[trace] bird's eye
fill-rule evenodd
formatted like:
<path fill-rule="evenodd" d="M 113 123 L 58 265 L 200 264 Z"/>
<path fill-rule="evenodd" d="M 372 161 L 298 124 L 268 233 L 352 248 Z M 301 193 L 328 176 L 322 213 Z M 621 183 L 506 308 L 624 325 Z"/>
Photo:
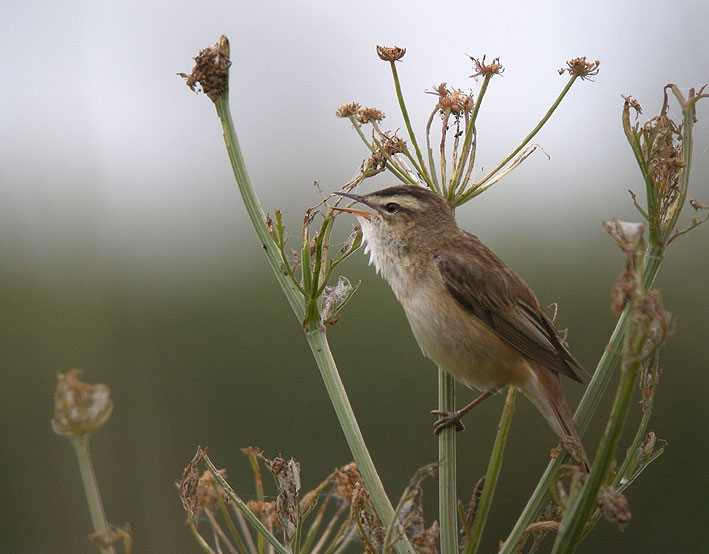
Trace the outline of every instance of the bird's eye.
<path fill-rule="evenodd" d="M 388 213 L 392 214 L 397 212 L 400 208 L 398 204 L 393 202 L 389 202 L 391 203 L 387 203 L 384 207 L 384 210 Z"/>

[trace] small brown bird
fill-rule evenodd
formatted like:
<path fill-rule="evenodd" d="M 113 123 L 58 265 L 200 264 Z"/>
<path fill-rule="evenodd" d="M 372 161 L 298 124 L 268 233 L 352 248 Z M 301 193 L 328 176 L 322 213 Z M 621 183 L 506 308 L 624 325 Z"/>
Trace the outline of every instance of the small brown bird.
<path fill-rule="evenodd" d="M 355 215 L 360 222 L 370 262 L 389 284 L 404 309 L 416 340 L 426 356 L 465 385 L 485 391 L 478 399 L 462 409 L 451 413 L 433 412 L 443 417 L 435 424 L 436 433 L 453 423 L 461 430 L 460 418 L 474 406 L 504 386 L 511 385 L 520 388 L 539 410 L 559 437 L 575 439 L 588 470 L 590 464 L 574 425 L 571 412 L 561 387 L 560 374 L 582 382 L 575 370 L 584 370 L 563 343 L 554 325 L 527 284 L 498 258 L 476 237 L 458 227 L 451 209 L 441 196 L 421 186 L 403 185 L 388 188 L 362 196 L 346 193 L 337 193 L 360 203 L 374 211 L 349 208 L 337 208 Z"/>

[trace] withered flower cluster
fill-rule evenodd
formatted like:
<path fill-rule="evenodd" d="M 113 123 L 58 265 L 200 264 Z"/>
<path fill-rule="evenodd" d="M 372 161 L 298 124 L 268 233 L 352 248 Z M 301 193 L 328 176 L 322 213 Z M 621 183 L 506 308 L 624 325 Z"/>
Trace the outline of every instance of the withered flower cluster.
<path fill-rule="evenodd" d="M 558 71 L 560 75 L 566 72 L 570 75 L 579 77 L 584 80 L 589 79 L 599 73 L 600 60 L 596 60 L 592 62 L 587 61 L 586 56 L 575 58 L 566 62 L 567 66 L 566 68 L 560 68 Z"/>
<path fill-rule="evenodd" d="M 404 56 L 406 52 L 406 48 L 396 47 L 391 47 L 377 46 L 376 49 L 378 55 L 382 60 L 392 62 L 400 60 Z"/>
<path fill-rule="evenodd" d="M 52 427 L 56 434 L 67 436 L 80 436 L 96 430 L 105 424 L 112 412 L 113 406 L 110 396 L 110 388 L 103 384 L 90 385 L 79 381 L 78 377 L 80 370 L 74 369 L 65 374 L 59 374 L 55 397 L 54 417 L 52 421 Z"/>

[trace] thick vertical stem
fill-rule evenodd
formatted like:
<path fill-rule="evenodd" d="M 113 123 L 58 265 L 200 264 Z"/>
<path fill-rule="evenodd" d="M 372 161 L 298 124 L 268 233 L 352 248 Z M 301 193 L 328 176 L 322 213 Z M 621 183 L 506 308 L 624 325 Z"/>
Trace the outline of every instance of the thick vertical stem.
<path fill-rule="evenodd" d="M 449 426 L 441 431 L 439 435 L 439 459 L 440 463 L 439 476 L 439 507 L 440 543 L 441 553 L 458 553 L 457 512 L 456 447 L 456 435 L 455 426 Z M 438 372 L 439 394 L 439 410 L 446 412 L 451 412 L 455 410 L 455 382 L 452 376 L 439 368 Z"/>

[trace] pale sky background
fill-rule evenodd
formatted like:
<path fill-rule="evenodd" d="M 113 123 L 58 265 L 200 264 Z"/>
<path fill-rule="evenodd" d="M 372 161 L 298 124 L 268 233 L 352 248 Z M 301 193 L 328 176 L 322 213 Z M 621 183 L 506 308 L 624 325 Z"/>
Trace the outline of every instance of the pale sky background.
<path fill-rule="evenodd" d="M 40 274 L 48 259 L 80 256 L 142 268 L 178 270 L 184 275 L 217 264 L 225 251 L 251 250 L 252 243 L 224 150 L 219 122 L 207 97 L 193 95 L 174 73 L 190 70 L 195 53 L 226 33 L 232 47 L 231 103 L 245 158 L 266 211 L 282 208 L 290 222 L 299 222 L 303 209 L 318 201 L 311 182 L 318 180 L 325 191 L 336 190 L 351 177 L 366 153 L 348 122 L 333 117 L 336 107 L 351 100 L 386 111 L 386 128 L 404 127 L 396 107 L 388 65 L 377 58 L 374 45 L 399 45 L 409 49 L 399 69 L 410 111 L 421 131 L 434 99 L 423 92 L 443 81 L 461 89 L 478 88 L 467 54 L 500 58 L 507 71 L 492 82 L 479 119 L 478 169 L 494 165 L 533 127 L 567 81 L 556 73 L 566 60 L 581 55 L 602 61 L 596 82 L 578 82 L 537 140 L 552 160 L 537 152 L 521 169 L 459 212 L 466 227 L 484 236 L 543 223 L 538 232 L 553 236 L 575 230 L 585 235 L 600 233 L 599 221 L 615 216 L 636 219 L 624 190 L 640 186 L 639 176 L 620 127 L 621 94 L 633 94 L 651 117 L 660 107 L 662 86 L 671 81 L 686 89 L 709 81 L 709 3 L 703 0 L 683 0 L 675 2 L 311 2 L 4 2 L 0 8 L 0 40 L 6 83 L 0 95 L 0 251 L 6 271 Z M 707 106 L 700 106 L 695 155 L 696 186 L 709 174 Z M 709 201 L 706 188 L 692 191 L 699 200 Z"/>

